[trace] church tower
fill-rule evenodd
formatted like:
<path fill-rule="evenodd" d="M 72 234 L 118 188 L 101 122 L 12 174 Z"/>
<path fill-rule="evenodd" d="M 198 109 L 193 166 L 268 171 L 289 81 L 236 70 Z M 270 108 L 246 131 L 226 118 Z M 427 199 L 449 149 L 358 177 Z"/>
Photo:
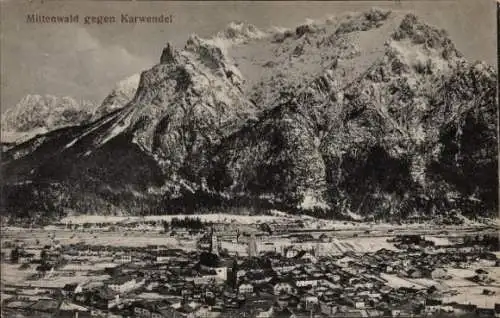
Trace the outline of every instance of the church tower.
<path fill-rule="evenodd" d="M 211 233 L 211 238 L 210 251 L 211 253 L 216 255 L 219 256 L 219 243 L 217 235 L 214 232 L 213 228 L 212 226 Z"/>
<path fill-rule="evenodd" d="M 256 235 L 252 234 L 249 241 L 248 246 L 248 255 L 251 257 L 256 257 L 257 255 L 257 246 L 255 236 Z"/>

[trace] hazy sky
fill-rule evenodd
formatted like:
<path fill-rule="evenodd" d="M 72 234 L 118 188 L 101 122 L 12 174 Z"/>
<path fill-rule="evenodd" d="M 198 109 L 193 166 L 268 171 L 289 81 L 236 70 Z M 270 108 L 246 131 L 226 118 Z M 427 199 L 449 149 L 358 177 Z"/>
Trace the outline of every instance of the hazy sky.
<path fill-rule="evenodd" d="M 496 67 L 496 5 L 494 0 L 420 1 L 346 1 L 316 2 L 201 2 L 125 1 L 43 1 L 1 0 L 1 43 L 0 47 L 1 69 L 1 106 L 3 110 L 15 105 L 24 95 L 32 93 L 74 97 L 101 102 L 119 80 L 150 67 L 159 60 L 163 46 L 168 42 L 181 47 L 192 32 L 207 37 L 222 29 L 231 21 L 245 21 L 263 29 L 272 26 L 292 27 L 308 19 L 316 19 L 342 12 L 364 10 L 374 7 L 389 8 L 413 12 L 425 21 L 438 27 L 446 29 L 459 50 L 472 60 L 483 60 Z M 119 23 L 108 25 L 67 24 L 63 25 L 26 23 L 27 13 L 37 13 L 41 15 L 78 14 L 81 20 L 86 15 L 115 15 L 119 20 L 120 14 L 142 15 L 155 14 L 173 14 L 173 24 L 146 24 L 128 25 Z"/>

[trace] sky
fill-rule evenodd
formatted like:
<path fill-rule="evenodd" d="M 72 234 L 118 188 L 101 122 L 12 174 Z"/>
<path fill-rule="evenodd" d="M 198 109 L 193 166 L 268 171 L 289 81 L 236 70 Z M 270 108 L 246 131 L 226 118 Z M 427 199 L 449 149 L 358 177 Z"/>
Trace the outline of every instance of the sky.
<path fill-rule="evenodd" d="M 151 67 L 159 61 L 162 49 L 168 41 L 177 47 L 183 47 L 189 35 L 195 33 L 203 37 L 214 35 L 232 21 L 243 21 L 264 29 L 274 26 L 293 27 L 310 19 L 318 19 L 344 12 L 367 10 L 374 7 L 411 11 L 428 23 L 448 31 L 457 48 L 470 60 L 482 60 L 496 67 L 496 5 L 494 0 L 371 1 L 289 2 L 282 1 L 274 2 L 223 2 L 119 1 L 0 0 L 0 67 L 0 106 L 3 111 L 14 106 L 26 94 L 49 94 L 89 100 L 100 103 L 120 80 Z M 169 24 L 102 24 L 98 25 L 72 24 L 26 24 L 26 14 L 50 15 L 78 14 L 81 20 L 84 16 L 117 16 L 119 21 L 121 14 L 138 15 L 173 15 L 173 22 Z"/>

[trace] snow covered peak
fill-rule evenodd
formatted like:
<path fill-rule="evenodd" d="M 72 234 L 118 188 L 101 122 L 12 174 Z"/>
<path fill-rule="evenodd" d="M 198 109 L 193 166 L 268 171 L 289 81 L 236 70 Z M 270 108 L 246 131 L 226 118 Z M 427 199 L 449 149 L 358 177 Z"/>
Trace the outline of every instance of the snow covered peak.
<path fill-rule="evenodd" d="M 51 95 L 46 95 L 30 94 L 21 99 L 19 103 L 2 114 L 2 141 L 14 142 L 18 142 L 26 140 L 38 134 L 45 133 L 49 131 L 64 127 L 78 125 L 90 119 L 90 117 L 95 108 L 95 104 L 89 101 L 78 101 L 71 97 L 59 97 Z"/>
<path fill-rule="evenodd" d="M 254 25 L 242 22 L 231 22 L 225 29 L 217 34 L 217 37 L 230 41 L 237 44 L 242 43 L 249 40 L 256 39 L 260 39 L 269 35 L 267 33 L 260 30 Z"/>

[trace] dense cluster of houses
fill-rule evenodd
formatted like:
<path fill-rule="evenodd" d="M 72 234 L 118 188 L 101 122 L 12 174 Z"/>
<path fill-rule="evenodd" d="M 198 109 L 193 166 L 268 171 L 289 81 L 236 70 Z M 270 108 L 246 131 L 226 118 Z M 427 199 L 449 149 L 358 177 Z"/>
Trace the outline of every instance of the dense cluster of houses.
<path fill-rule="evenodd" d="M 393 286 L 386 276 L 402 279 L 428 278 L 438 280 L 446 280 L 449 275 L 445 268 L 453 267 L 464 268 L 478 259 L 486 260 L 498 265 L 495 255 L 482 250 L 471 250 L 459 253 L 451 253 L 434 249 L 431 253 L 426 243 L 416 237 L 395 237 L 401 249 L 393 250 L 381 249 L 375 252 L 360 254 L 354 252 L 328 256 L 316 255 L 314 249 L 302 250 L 292 245 L 281 253 L 273 251 L 253 251 L 251 256 L 220 255 L 216 237 L 212 234 L 212 238 L 205 244 L 206 250 L 188 251 L 157 246 L 142 248 L 103 246 L 77 244 L 47 248 L 44 263 L 53 266 L 62 259 L 68 264 L 83 264 L 91 258 L 108 259 L 112 266 L 91 271 L 88 275 L 105 276 L 104 280 L 96 281 L 89 279 L 78 283 L 68 284 L 59 289 L 50 290 L 44 298 L 35 301 L 13 296 L 3 302 L 2 308 L 38 317 L 55 315 L 73 317 L 100 316 L 164 318 L 177 317 L 309 317 L 313 316 L 336 317 L 397 317 L 430 315 L 442 312 L 455 313 L 474 313 L 489 317 L 500 316 L 500 305 L 493 308 L 481 308 L 474 305 L 444 302 L 443 292 L 434 286 L 427 288 Z M 23 262 L 40 262 L 39 258 L 29 254 Z M 488 273 L 477 271 L 476 279 L 485 279 Z"/>

